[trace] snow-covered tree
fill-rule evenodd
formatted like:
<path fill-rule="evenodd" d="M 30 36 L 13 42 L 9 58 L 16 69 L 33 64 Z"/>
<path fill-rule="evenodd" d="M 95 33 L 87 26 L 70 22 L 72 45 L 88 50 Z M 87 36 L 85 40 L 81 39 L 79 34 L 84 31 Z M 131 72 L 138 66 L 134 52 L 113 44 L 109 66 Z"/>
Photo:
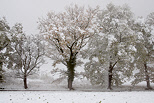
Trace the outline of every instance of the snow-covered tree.
<path fill-rule="evenodd" d="M 91 38 L 91 42 L 89 44 L 88 51 L 86 51 L 86 53 L 88 52 L 90 62 L 86 63 L 85 68 L 87 74 L 88 72 L 88 76 L 92 82 L 96 82 L 99 84 L 103 84 L 107 85 L 107 88 L 110 89 L 112 84 L 119 85 L 123 83 L 125 76 L 129 77 L 130 76 L 132 71 L 131 67 L 131 63 L 133 63 L 133 56 L 136 50 L 134 46 L 134 41 L 135 39 L 133 35 L 134 32 L 131 29 L 131 22 L 133 18 L 133 15 L 128 6 L 124 5 L 125 6 L 116 6 L 112 4 L 108 4 L 106 9 L 98 13 L 97 18 L 97 25 L 100 32 L 96 35 L 95 35 Z"/>
<path fill-rule="evenodd" d="M 9 62 L 10 60 L 8 67 L 13 69 L 17 71 L 17 74 L 16 74 L 18 77 L 23 79 L 24 84 L 24 88 L 26 89 L 28 88 L 27 83 L 27 78 L 28 76 L 33 74 L 34 73 L 39 69 L 36 68 L 39 68 L 42 64 L 44 62 L 43 58 L 45 53 L 44 46 L 41 41 L 41 37 L 37 36 L 31 36 L 25 35 L 22 29 L 23 29 L 22 25 L 19 23 L 18 23 L 13 26 L 12 31 L 13 33 L 12 42 L 11 44 L 14 50 L 9 57 Z"/>
<path fill-rule="evenodd" d="M 153 12 L 149 14 L 146 19 L 146 24 L 148 24 L 150 26 L 154 26 L 154 12 Z"/>
<path fill-rule="evenodd" d="M 48 40 L 48 48 L 49 46 L 48 56 L 52 58 L 54 61 L 53 65 L 55 66 L 56 64 L 60 63 L 64 64 L 67 68 L 68 83 L 68 87 L 71 91 L 72 88 L 73 90 L 72 85 L 74 78 L 75 72 L 75 67 L 82 62 L 78 59 L 78 56 L 83 47 L 85 47 L 90 36 L 94 34 L 95 32 L 95 28 L 94 19 L 96 14 L 98 10 L 98 8 L 93 9 L 93 8 L 84 9 L 84 7 L 80 7 L 76 5 L 72 5 L 74 6 L 67 7 L 65 12 L 57 13 L 53 12 L 49 12 L 47 15 L 47 18 L 41 19 L 40 18 L 39 25 L 40 33 L 44 34 L 46 39 L 47 42 Z"/>
<path fill-rule="evenodd" d="M 3 65 L 6 61 L 6 57 L 8 54 L 7 50 L 10 46 L 9 47 L 10 41 L 10 32 L 9 34 L 10 28 L 5 18 L 0 18 L 0 82 L 4 81 L 3 80 L 3 74 L 2 76 L 3 72 L 3 68 L 2 70 Z"/>
<path fill-rule="evenodd" d="M 134 75 L 135 79 L 132 83 L 134 85 L 139 83 L 143 81 L 146 81 L 147 85 L 146 89 L 152 89 L 150 85 L 150 82 L 154 81 L 154 75 L 152 74 L 154 71 L 154 66 L 153 68 L 154 60 L 154 24 L 153 22 L 154 18 L 154 14 L 152 13 L 146 17 L 148 18 L 146 19 L 145 19 L 141 17 L 138 18 L 134 23 L 134 24 L 133 28 L 136 33 L 135 33 L 137 38 L 136 43 L 136 48 L 137 50 L 135 58 L 135 65 L 138 72 Z"/>

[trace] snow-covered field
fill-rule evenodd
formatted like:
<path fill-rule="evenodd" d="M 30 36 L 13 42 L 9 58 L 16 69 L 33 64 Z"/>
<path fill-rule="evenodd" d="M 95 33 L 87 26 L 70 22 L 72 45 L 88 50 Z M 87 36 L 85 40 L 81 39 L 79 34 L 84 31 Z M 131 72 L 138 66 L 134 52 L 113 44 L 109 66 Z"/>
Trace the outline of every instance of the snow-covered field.
<path fill-rule="evenodd" d="M 84 92 L 66 91 L 0 91 L 0 103 L 154 103 L 154 92 Z"/>
<path fill-rule="evenodd" d="M 137 86 L 133 87 L 128 85 L 126 85 L 119 87 L 113 87 L 113 90 L 108 90 L 104 88 L 101 86 L 94 86 L 90 85 L 87 81 L 87 83 L 83 81 L 83 83 L 79 82 L 75 82 L 73 87 L 76 89 L 73 91 L 69 91 L 67 88 L 67 83 L 63 82 L 65 84 L 59 83 L 61 84 L 53 84 L 49 83 L 39 80 L 29 80 L 28 86 L 30 87 L 26 90 L 23 88 L 23 84 L 21 80 L 19 83 L 19 81 L 14 84 L 12 83 L 8 85 L 9 84 L 0 86 L 3 87 L 4 87 L 6 91 L 0 91 L 0 103 L 154 103 L 154 92 L 153 90 L 149 91 L 145 90 L 145 86 L 141 86 L 144 84 Z"/>
<path fill-rule="evenodd" d="M 108 90 L 101 86 L 95 86 L 91 85 L 89 81 L 85 80 L 83 80 L 75 79 L 73 86 L 75 89 L 74 91 L 69 91 L 67 87 L 67 79 L 62 82 L 54 82 L 53 84 L 53 80 L 52 78 L 45 75 L 46 76 L 41 76 L 33 78 L 32 77 L 28 79 L 28 87 L 29 87 L 26 91 L 24 88 L 22 79 L 7 78 L 5 82 L 0 84 L 0 87 L 5 89 L 3 90 L 6 90 L 4 92 L 1 88 L 0 94 L 0 103 L 154 103 L 154 90 L 149 91 L 145 90 L 145 83 L 143 83 L 134 87 L 130 86 L 130 84 L 125 83 L 127 84 L 117 87 L 113 87 L 113 90 Z M 151 84 L 153 88 L 154 88 L 154 84 Z"/>

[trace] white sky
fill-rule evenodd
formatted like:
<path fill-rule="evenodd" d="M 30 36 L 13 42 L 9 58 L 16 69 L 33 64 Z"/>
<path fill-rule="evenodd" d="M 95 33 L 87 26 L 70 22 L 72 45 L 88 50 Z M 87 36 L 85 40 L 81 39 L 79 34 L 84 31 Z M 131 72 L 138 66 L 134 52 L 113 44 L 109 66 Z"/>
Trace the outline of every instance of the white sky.
<path fill-rule="evenodd" d="M 39 17 L 44 17 L 47 13 L 48 12 L 52 10 L 55 11 L 60 12 L 58 11 L 63 11 L 65 7 L 70 5 L 73 4 L 78 4 L 83 6 L 87 6 L 88 5 L 94 7 L 98 5 L 102 8 L 105 8 L 106 5 L 111 2 L 116 5 L 128 4 L 131 8 L 131 9 L 135 14 L 137 16 L 142 16 L 146 17 L 149 13 L 154 12 L 154 0 L 0 0 L 0 18 L 4 16 L 5 16 L 8 22 L 11 26 L 17 22 L 18 22 L 22 23 L 24 27 L 24 31 L 29 34 L 34 34 L 38 32 L 37 29 L 37 22 Z"/>

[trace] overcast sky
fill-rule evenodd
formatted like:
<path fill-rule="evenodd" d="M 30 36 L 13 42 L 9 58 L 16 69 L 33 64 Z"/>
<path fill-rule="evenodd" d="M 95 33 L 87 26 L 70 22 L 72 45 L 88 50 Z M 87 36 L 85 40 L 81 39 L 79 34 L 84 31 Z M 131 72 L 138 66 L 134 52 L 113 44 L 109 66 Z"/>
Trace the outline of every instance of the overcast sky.
<path fill-rule="evenodd" d="M 154 0 L 0 0 L 0 18 L 4 16 L 5 16 L 8 22 L 11 26 L 17 22 L 18 22 L 22 23 L 24 27 L 24 31 L 29 34 L 36 34 L 37 32 L 37 22 L 39 17 L 44 17 L 47 13 L 48 12 L 52 10 L 55 11 L 59 12 L 64 10 L 65 7 L 72 4 L 76 4 L 84 6 L 88 6 L 87 5 L 94 7 L 98 5 L 102 8 L 106 8 L 105 7 L 107 4 L 112 2 L 113 4 L 118 5 L 128 4 L 129 5 L 136 16 L 141 16 L 146 17 L 149 13 L 154 12 Z"/>

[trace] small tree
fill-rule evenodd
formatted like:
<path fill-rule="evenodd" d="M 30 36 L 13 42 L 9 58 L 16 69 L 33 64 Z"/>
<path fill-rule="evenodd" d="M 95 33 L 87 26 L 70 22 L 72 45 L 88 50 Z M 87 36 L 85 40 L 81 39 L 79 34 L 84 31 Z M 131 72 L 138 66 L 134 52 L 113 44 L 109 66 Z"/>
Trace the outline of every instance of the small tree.
<path fill-rule="evenodd" d="M 9 68 L 13 68 L 13 69 L 17 70 L 18 76 L 19 77 L 23 79 L 24 83 L 24 88 L 26 89 L 28 88 L 27 83 L 27 78 L 30 74 L 31 75 L 36 72 L 37 69 L 35 68 L 39 68 L 42 63 L 44 62 L 43 57 L 45 53 L 44 49 L 44 45 L 42 44 L 41 39 L 39 36 L 27 36 L 23 33 L 22 26 L 21 24 L 17 24 L 13 27 L 12 31 L 14 34 L 12 40 L 12 45 L 14 49 L 14 51 L 9 57 L 10 61 Z"/>
<path fill-rule="evenodd" d="M 72 85 L 74 78 L 75 72 L 75 67 L 79 64 L 80 60 L 78 60 L 78 56 L 83 47 L 85 47 L 90 36 L 94 34 L 95 30 L 94 31 L 95 26 L 94 22 L 94 18 L 98 10 L 98 8 L 95 9 L 89 8 L 85 10 L 84 7 L 80 7 L 76 5 L 72 6 L 74 7 L 68 7 L 66 8 L 66 12 L 59 13 L 57 14 L 53 12 L 48 13 L 46 19 L 40 19 L 39 24 L 39 28 L 41 33 L 45 35 L 46 41 L 48 41 L 49 52 L 48 56 L 52 58 L 54 61 L 53 65 L 55 66 L 56 64 L 60 63 L 64 64 L 67 68 L 68 83 L 68 87 L 71 91 L 72 88 L 73 90 Z"/>

